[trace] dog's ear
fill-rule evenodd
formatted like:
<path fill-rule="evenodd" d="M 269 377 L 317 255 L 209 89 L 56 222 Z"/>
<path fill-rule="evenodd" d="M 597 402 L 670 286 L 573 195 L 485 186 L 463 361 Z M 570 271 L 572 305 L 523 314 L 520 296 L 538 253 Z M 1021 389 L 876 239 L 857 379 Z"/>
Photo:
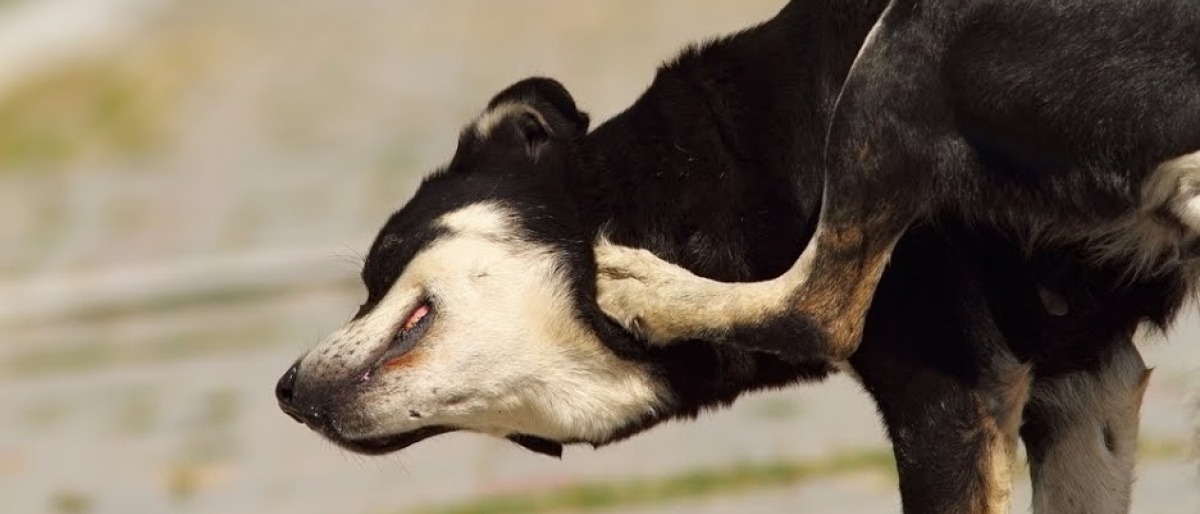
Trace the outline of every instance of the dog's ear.
<path fill-rule="evenodd" d="M 486 110 L 476 123 L 475 128 L 478 136 L 488 139 L 497 127 L 508 126 L 512 129 L 530 151 L 534 151 L 542 145 L 552 140 L 574 140 L 586 134 L 589 123 L 588 114 L 578 110 L 572 97 L 563 85 L 552 79 L 541 77 L 531 77 L 511 85 L 494 96 L 489 102 Z"/>

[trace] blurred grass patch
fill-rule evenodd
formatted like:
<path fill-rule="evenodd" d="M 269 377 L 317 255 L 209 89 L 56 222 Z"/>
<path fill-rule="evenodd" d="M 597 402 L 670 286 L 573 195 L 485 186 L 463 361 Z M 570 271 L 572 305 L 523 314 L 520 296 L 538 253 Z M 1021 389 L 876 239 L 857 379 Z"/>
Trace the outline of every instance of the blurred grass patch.
<path fill-rule="evenodd" d="M 114 418 L 114 428 L 117 434 L 129 437 L 141 436 L 150 433 L 155 427 L 159 413 L 160 392 L 147 384 L 142 386 L 130 388 L 121 394 Z"/>
<path fill-rule="evenodd" d="M 490 497 L 455 505 L 421 508 L 407 512 L 411 514 L 537 514 L 594 511 L 663 503 L 687 499 L 693 499 L 772 488 L 798 483 L 810 479 L 859 472 L 894 473 L 895 467 L 891 452 L 884 449 L 867 449 L 837 454 L 822 460 L 806 461 L 782 461 L 759 463 L 741 463 L 726 467 L 684 472 L 657 478 L 649 478 L 622 482 L 577 484 L 547 491 Z"/>
<path fill-rule="evenodd" d="M 203 462 L 223 459 L 231 455 L 228 451 L 233 446 L 232 439 L 233 424 L 236 420 L 240 409 L 241 395 L 236 389 L 226 388 L 218 388 L 207 392 L 197 404 L 197 409 L 186 425 L 188 440 L 186 455 L 191 460 Z"/>
<path fill-rule="evenodd" d="M 239 413 L 241 397 L 238 391 L 233 389 L 218 389 L 208 393 L 203 403 L 203 410 L 198 420 L 198 425 L 210 429 L 227 429 L 235 422 Z"/>
<path fill-rule="evenodd" d="M 1140 460 L 1168 460 L 1182 458 L 1188 456 L 1191 450 L 1190 445 L 1187 441 L 1164 439 L 1143 439 L 1138 441 L 1138 455 Z"/>
<path fill-rule="evenodd" d="M 260 326 L 224 327 L 195 331 L 145 344 L 129 344 L 125 342 L 113 341 L 30 349 L 10 352 L 0 366 L 0 378 L 18 378 L 57 373 L 73 372 L 118 365 L 151 364 L 265 348 L 284 340 L 286 336 L 283 327 L 275 325 Z"/>
<path fill-rule="evenodd" d="M 238 438 L 233 425 L 239 413 L 241 397 L 237 390 L 224 388 L 210 390 L 199 403 L 198 409 L 184 427 L 185 433 L 180 451 L 167 473 L 165 486 L 168 494 L 175 502 L 185 502 L 203 490 L 217 486 L 228 478 L 229 463 L 237 459 L 239 451 Z"/>
<path fill-rule="evenodd" d="M 83 61 L 37 74 L 18 84 L 0 99 L 0 171 L 54 169 L 77 159 L 101 159 L 138 157 L 162 146 L 169 136 L 174 109 L 186 85 L 201 67 L 203 54 L 194 43 L 185 39 L 181 41 L 149 41 L 107 58 Z"/>
<path fill-rule="evenodd" d="M 151 297 L 94 304 L 52 315 L 34 315 L 2 322 L 0 333 L 18 334 L 49 324 L 72 326 L 82 335 L 66 336 L 61 343 L 15 346 L 0 355 L 0 380 L 90 370 L 120 365 L 151 364 L 265 349 L 284 342 L 294 343 L 294 333 L 282 322 L 260 319 L 234 324 L 223 323 L 200 329 L 180 329 L 177 334 L 151 336 L 141 340 L 106 334 L 108 327 L 128 319 L 186 315 L 214 308 L 235 309 L 272 302 L 287 296 L 298 296 L 312 293 L 353 294 L 361 287 L 353 276 L 320 283 L 296 284 L 270 284 L 162 294 Z"/>
<path fill-rule="evenodd" d="M 186 309 L 219 306 L 229 307 L 270 301 L 283 296 L 303 294 L 316 291 L 357 292 L 361 285 L 355 275 L 348 276 L 323 282 L 272 284 L 250 286 L 242 285 L 229 287 L 180 292 L 162 292 L 152 296 L 130 300 L 119 299 L 102 303 L 93 303 L 86 306 L 45 315 L 31 315 L 16 319 L 2 319 L 0 327 L 18 329 L 34 327 L 48 323 L 67 323 L 73 325 L 110 322 L 124 318 L 153 316 Z"/>
<path fill-rule="evenodd" d="M 226 465 L 188 461 L 184 461 L 175 464 L 167 472 L 165 485 L 167 493 L 171 499 L 177 503 L 184 503 L 204 491 L 218 486 L 229 479 L 230 471 Z"/>
<path fill-rule="evenodd" d="M 801 414 L 801 408 L 799 404 L 790 398 L 784 397 L 772 397 L 765 400 L 752 411 L 754 415 L 764 420 L 778 422 L 796 418 Z"/>
<path fill-rule="evenodd" d="M 51 496 L 50 501 L 51 512 L 58 514 L 83 514 L 92 511 L 92 502 L 88 497 L 81 493 L 73 491 L 58 491 Z"/>
<path fill-rule="evenodd" d="M 895 476 L 896 471 L 892 453 L 885 449 L 865 449 L 837 454 L 825 459 L 810 461 L 781 461 L 761 463 L 738 463 L 727 467 L 688 471 L 660 477 L 608 483 L 582 483 L 548 490 L 487 497 L 453 505 L 424 507 L 403 512 L 407 514 L 544 514 L 597 511 L 659 504 L 771 489 L 795 484 L 809 480 L 853 473 L 876 473 Z M 1188 455 L 1188 442 L 1175 440 L 1144 440 L 1139 443 L 1140 458 L 1148 461 L 1174 459 Z"/>
<path fill-rule="evenodd" d="M 203 477 L 202 469 L 198 466 L 182 463 L 174 466 L 169 470 L 166 483 L 167 492 L 173 500 L 177 502 L 183 502 L 189 499 L 197 493 L 202 487 Z"/>
<path fill-rule="evenodd" d="M 28 406 L 22 413 L 22 419 L 27 427 L 35 431 L 40 432 L 53 428 L 65 420 L 70 413 L 71 409 L 66 400 L 59 398 L 48 398 L 36 402 Z"/>

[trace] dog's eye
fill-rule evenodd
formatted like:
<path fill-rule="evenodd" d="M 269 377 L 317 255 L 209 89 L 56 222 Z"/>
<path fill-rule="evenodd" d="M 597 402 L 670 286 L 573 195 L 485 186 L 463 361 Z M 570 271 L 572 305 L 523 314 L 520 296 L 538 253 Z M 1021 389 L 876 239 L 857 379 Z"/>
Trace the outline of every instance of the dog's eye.
<path fill-rule="evenodd" d="M 421 321 L 430 311 L 430 305 L 426 302 L 422 302 L 410 315 L 409 317 L 402 327 L 402 331 L 409 331 Z"/>
<path fill-rule="evenodd" d="M 390 348 L 387 353 L 391 356 L 398 356 L 408 352 L 413 348 L 427 329 L 435 313 L 433 303 L 427 299 L 419 302 L 407 316 L 394 337 Z"/>

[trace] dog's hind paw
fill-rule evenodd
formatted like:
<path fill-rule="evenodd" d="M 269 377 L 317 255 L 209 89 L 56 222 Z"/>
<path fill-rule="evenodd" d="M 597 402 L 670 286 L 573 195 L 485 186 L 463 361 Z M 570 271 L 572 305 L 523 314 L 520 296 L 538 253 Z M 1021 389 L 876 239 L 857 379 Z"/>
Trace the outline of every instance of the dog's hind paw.
<path fill-rule="evenodd" d="M 597 301 L 602 311 L 632 333 L 649 343 L 661 345 L 684 339 L 705 338 L 711 330 L 704 327 L 708 322 L 720 317 L 713 310 L 719 310 L 719 290 L 724 284 L 699 277 L 680 267 L 662 260 L 647 250 L 624 247 L 602 241 L 594 248 L 598 267 L 597 286 Z"/>

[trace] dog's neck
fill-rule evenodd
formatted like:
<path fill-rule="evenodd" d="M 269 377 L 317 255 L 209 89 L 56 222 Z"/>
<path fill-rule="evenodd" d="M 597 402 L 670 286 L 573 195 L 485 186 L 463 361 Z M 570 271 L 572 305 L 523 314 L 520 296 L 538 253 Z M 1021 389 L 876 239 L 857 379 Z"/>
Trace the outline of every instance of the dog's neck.
<path fill-rule="evenodd" d="M 887 2 L 868 0 L 854 8 L 832 0 L 795 0 L 768 23 L 686 51 L 660 70 L 651 87 L 628 109 L 587 135 L 569 168 L 567 190 L 591 237 L 602 231 L 616 243 L 646 248 L 701 275 L 731 281 L 769 278 L 783 272 L 801 252 L 815 224 L 822 188 L 820 165 L 827 122 L 843 80 L 864 37 Z M 825 376 L 831 369 L 825 362 L 786 363 L 773 356 L 750 353 L 731 346 L 696 343 L 669 346 L 655 359 L 684 407 L 679 415 L 693 414 L 702 407 L 730 402 L 742 392 Z"/>
<path fill-rule="evenodd" d="M 726 281 L 776 276 L 795 260 L 813 227 L 823 185 L 820 167 L 827 123 L 844 78 L 863 40 L 887 2 L 882 0 L 848 2 L 829 0 L 794 0 L 769 22 L 688 50 L 660 69 L 652 85 L 631 107 L 587 135 L 571 173 L 570 191 L 592 230 L 604 229 L 615 242 L 649 248 L 699 274 Z"/>

